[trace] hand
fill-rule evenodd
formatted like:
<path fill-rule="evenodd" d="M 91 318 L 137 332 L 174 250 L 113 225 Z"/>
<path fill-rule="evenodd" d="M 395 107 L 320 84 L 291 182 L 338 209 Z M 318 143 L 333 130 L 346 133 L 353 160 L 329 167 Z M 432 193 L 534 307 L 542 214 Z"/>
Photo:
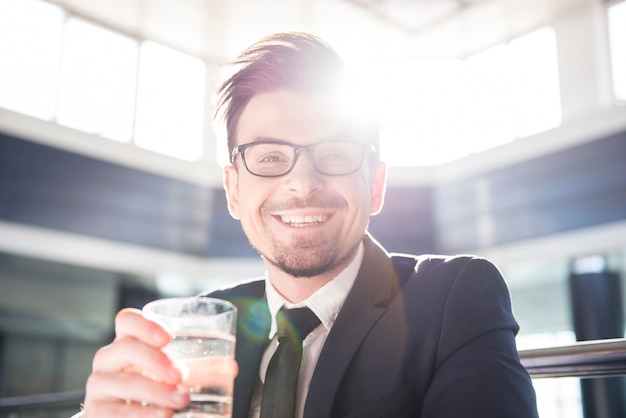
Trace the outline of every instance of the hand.
<path fill-rule="evenodd" d="M 98 350 L 93 361 L 93 370 L 87 381 L 83 418 L 126 417 L 171 417 L 174 409 L 185 407 L 189 401 L 188 390 L 178 386 L 184 380 L 185 374 L 161 349 L 171 341 L 171 334 L 159 324 L 144 317 L 140 310 L 128 308 L 122 310 L 116 315 L 115 322 L 116 337 L 112 343 Z"/>

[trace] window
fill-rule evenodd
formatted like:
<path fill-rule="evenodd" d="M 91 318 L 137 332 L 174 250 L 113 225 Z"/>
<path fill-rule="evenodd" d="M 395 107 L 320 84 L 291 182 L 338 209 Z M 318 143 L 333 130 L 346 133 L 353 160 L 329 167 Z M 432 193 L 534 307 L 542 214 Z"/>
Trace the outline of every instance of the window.
<path fill-rule="evenodd" d="M 202 152 L 202 141 L 204 114 L 205 80 L 205 66 L 200 60 L 152 42 L 144 42 L 141 49 L 136 127 L 135 136 L 136 144 L 140 147 L 187 160 L 198 160 Z"/>
<path fill-rule="evenodd" d="M 434 165 L 465 156 L 469 151 L 469 145 L 461 122 L 463 109 L 463 62 L 459 60 L 420 60 L 414 61 L 395 62 L 386 66 L 380 79 L 385 80 L 386 88 L 379 99 L 381 105 L 381 157 L 390 165 Z"/>
<path fill-rule="evenodd" d="M 510 141 L 515 139 L 513 110 L 510 101 L 512 93 L 513 76 L 511 72 L 511 49 L 506 45 L 499 45 L 465 59 L 466 69 L 466 86 L 464 107 L 469 110 L 464 114 L 464 121 L 467 128 L 467 132 L 472 134 L 466 139 L 472 142 L 472 149 L 467 151 L 478 152 Z"/>
<path fill-rule="evenodd" d="M 446 162 L 558 126 L 561 120 L 560 98 L 555 35 L 553 29 L 547 27 L 516 39 L 509 43 L 496 46 L 463 60 L 402 61 L 389 64 L 375 77 L 385 81 L 385 91 L 376 99 L 384 104 L 381 114 L 381 154 L 389 165 L 432 165 Z M 412 152 L 407 152 L 407 143 L 413 144 Z"/>
<path fill-rule="evenodd" d="M 0 0 L 0 107 L 122 142 L 128 142 L 149 150 L 186 160 L 197 160 L 201 158 L 204 131 L 205 65 L 201 60 L 150 41 L 142 42 L 66 13 L 63 8 L 41 0 Z"/>
<path fill-rule="evenodd" d="M 55 111 L 57 85 L 56 80 L 59 68 L 62 33 L 65 16 L 63 9 L 58 6 L 36 0 L 4 0 L 0 5 L 0 77 L 0 106 L 11 110 L 46 120 L 53 120 Z"/>
<path fill-rule="evenodd" d="M 468 58 L 468 85 L 473 86 L 471 92 L 467 96 L 467 109 L 472 111 L 467 115 L 476 123 L 469 131 L 474 133 L 475 152 L 497 145 L 508 140 L 524 137 L 556 127 L 560 122 L 560 97 L 555 33 L 552 29 L 546 27 L 513 40 L 507 45 L 500 45 Z"/>
<path fill-rule="evenodd" d="M 131 141 L 133 134 L 133 121 L 135 102 L 138 45 L 135 40 L 77 18 L 69 18 L 65 27 L 65 36 L 59 84 L 59 95 L 57 113 L 57 121 L 61 124 L 119 141 Z"/>
<path fill-rule="evenodd" d="M 613 85 L 616 98 L 622 102 L 626 102 L 626 1 L 621 2 L 608 7 L 608 23 L 610 51 L 613 79 Z"/>
<path fill-rule="evenodd" d="M 513 130 L 516 137 L 524 137 L 553 128 L 559 125 L 561 121 L 561 110 L 558 70 L 556 36 L 553 29 L 546 27 L 513 40 L 510 44 L 511 54 L 510 69 L 512 76 L 511 82 L 512 92 L 510 98 L 513 117 L 515 124 Z"/>

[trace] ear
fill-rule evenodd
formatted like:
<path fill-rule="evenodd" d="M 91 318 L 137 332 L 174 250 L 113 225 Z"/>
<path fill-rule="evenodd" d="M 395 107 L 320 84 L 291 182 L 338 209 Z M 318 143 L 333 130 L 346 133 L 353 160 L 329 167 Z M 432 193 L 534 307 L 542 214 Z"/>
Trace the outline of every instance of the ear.
<path fill-rule="evenodd" d="M 387 172 L 387 167 L 385 163 L 379 162 L 375 169 L 375 172 L 373 173 L 371 187 L 371 210 L 370 215 L 376 215 L 381 211 L 383 207 L 386 188 Z"/>
<path fill-rule="evenodd" d="M 230 215 L 235 219 L 240 219 L 239 214 L 238 186 L 238 174 L 236 170 L 233 166 L 225 166 L 223 170 L 223 183 L 226 195 L 227 202 Z"/>

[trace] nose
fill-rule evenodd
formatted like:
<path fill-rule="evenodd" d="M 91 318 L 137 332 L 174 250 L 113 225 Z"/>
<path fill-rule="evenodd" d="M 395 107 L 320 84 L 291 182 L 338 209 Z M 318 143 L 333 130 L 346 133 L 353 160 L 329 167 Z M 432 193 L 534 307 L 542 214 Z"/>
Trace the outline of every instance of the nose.
<path fill-rule="evenodd" d="M 284 186 L 287 191 L 299 197 L 304 197 L 316 191 L 320 190 L 324 187 L 325 181 L 321 175 L 317 172 L 311 162 L 307 151 L 300 151 L 296 157 L 297 158 L 293 168 L 288 174 L 284 176 Z"/>

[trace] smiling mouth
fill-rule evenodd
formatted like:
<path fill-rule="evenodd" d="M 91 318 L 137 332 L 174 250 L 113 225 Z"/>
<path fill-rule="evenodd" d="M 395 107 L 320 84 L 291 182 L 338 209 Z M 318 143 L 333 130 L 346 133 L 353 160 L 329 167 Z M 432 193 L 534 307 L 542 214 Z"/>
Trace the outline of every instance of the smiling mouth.
<path fill-rule="evenodd" d="M 304 216 L 296 215 L 284 215 L 280 216 L 280 220 L 284 223 L 289 225 L 293 227 L 299 227 L 297 228 L 314 226 L 322 224 L 328 220 L 329 216 L 324 214 L 320 214 L 318 215 L 308 215 Z"/>

